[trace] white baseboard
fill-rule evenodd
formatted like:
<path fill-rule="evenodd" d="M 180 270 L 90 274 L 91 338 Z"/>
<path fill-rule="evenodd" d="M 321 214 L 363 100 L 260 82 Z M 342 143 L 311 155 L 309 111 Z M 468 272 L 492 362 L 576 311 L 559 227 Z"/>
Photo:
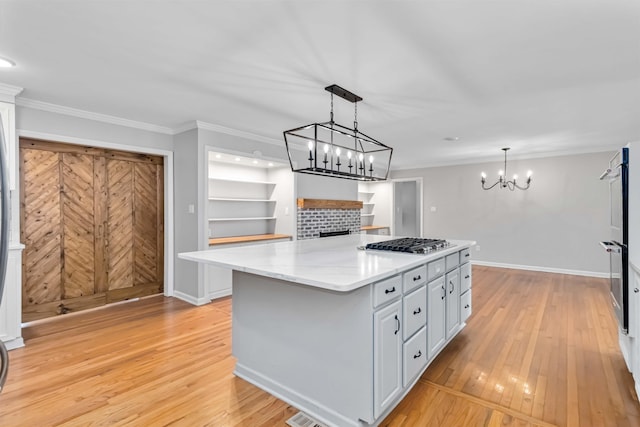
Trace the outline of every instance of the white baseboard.
<path fill-rule="evenodd" d="M 475 265 L 502 268 L 506 268 L 524 270 L 545 272 L 563 274 L 583 276 L 602 278 L 609 278 L 610 276 L 608 272 L 596 272 L 577 270 L 562 269 L 556 268 L 536 266 L 521 265 L 501 263 L 473 260 L 470 262 Z"/>
<path fill-rule="evenodd" d="M 193 305 L 199 306 L 210 303 L 210 298 L 197 298 L 190 295 L 177 290 L 174 290 L 173 294 L 175 294 L 173 296 L 179 299 L 189 303 Z"/>
<path fill-rule="evenodd" d="M 3 341 L 7 350 L 11 350 L 25 346 L 24 341 L 22 337 L 14 338 L 2 337 L 2 341 Z"/>
<path fill-rule="evenodd" d="M 232 295 L 232 290 L 230 287 L 229 289 L 225 289 L 216 291 L 210 293 L 208 297 L 211 301 L 212 300 Z"/>

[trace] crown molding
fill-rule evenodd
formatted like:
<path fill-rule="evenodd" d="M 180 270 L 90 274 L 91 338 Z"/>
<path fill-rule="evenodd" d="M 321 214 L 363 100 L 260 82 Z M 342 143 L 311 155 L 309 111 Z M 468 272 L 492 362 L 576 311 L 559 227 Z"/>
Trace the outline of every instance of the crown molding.
<path fill-rule="evenodd" d="M 564 150 L 553 151 L 549 151 L 537 153 L 522 154 L 514 156 L 509 155 L 509 160 L 521 160 L 541 158 L 558 157 L 580 154 L 588 154 L 604 152 L 613 152 L 620 148 L 620 145 L 604 145 L 602 146 L 596 146 L 580 149 L 573 148 Z M 413 170 L 440 167 L 489 163 L 497 161 L 503 161 L 504 157 L 498 157 L 492 155 L 489 156 L 438 162 L 424 163 L 417 165 L 409 165 L 397 167 L 391 167 L 391 171 Z"/>
<path fill-rule="evenodd" d="M 207 130 L 216 132 L 240 137 L 273 145 L 277 145 L 279 146 L 283 145 L 283 142 L 279 140 L 255 134 L 248 132 L 222 126 L 201 121 L 195 121 L 195 127 L 202 130 Z"/>
<path fill-rule="evenodd" d="M 23 107 L 67 115 L 106 123 L 164 134 L 174 135 L 173 129 L 166 127 L 143 122 L 136 121 L 114 116 L 63 106 L 27 98 L 20 97 L 16 99 L 16 105 Z"/>
<path fill-rule="evenodd" d="M 31 99 L 22 97 L 18 97 L 15 102 L 18 106 L 61 114 L 107 123 L 159 133 L 171 135 L 179 134 L 189 130 L 195 129 L 206 130 L 240 137 L 273 145 L 281 145 L 281 141 L 271 138 L 219 125 L 196 120 L 188 122 L 175 128 L 171 128 L 122 118 L 59 105 Z M 2 93 L 2 88 L 0 85 L 0 97 Z"/>
<path fill-rule="evenodd" d="M 23 91 L 24 88 L 6 84 L 0 82 L 0 100 L 6 102 L 15 103 L 15 97 Z"/>

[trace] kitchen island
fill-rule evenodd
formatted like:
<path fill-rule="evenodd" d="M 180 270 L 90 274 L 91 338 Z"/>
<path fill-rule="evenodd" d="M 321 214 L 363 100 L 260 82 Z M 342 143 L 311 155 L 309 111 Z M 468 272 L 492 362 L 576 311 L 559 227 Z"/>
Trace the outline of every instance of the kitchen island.
<path fill-rule="evenodd" d="M 234 373 L 330 426 L 377 426 L 413 386 L 432 360 L 463 327 L 471 311 L 471 270 L 469 260 L 472 241 L 451 241 L 451 246 L 423 255 L 357 249 L 368 243 L 389 240 L 390 236 L 353 235 L 225 249 L 217 249 L 179 254 L 180 258 L 233 269 L 232 336 L 233 354 L 237 359 Z"/>

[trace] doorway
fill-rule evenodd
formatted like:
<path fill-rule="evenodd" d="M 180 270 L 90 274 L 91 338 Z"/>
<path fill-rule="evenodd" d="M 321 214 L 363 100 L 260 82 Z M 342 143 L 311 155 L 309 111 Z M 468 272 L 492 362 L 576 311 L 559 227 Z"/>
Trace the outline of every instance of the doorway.
<path fill-rule="evenodd" d="M 400 237 L 421 237 L 422 231 L 422 210 L 421 183 L 417 180 L 393 181 L 393 194 L 394 224 L 393 234 Z"/>
<path fill-rule="evenodd" d="M 21 218 L 20 225 L 21 240 L 26 245 L 23 255 L 23 322 L 59 315 L 129 299 L 164 292 L 164 173 L 163 157 L 24 138 L 20 138 L 20 153 Z"/>

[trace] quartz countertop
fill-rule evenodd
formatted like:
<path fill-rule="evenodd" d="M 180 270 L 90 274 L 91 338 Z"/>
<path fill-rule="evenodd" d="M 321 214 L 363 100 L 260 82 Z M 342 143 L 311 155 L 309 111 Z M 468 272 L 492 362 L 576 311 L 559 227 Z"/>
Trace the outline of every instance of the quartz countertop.
<path fill-rule="evenodd" d="M 393 239 L 393 236 L 385 236 L 356 234 L 347 236 L 340 236 L 317 239 L 301 240 L 231 248 L 219 248 L 194 252 L 179 253 L 179 258 L 192 261 L 205 263 L 240 271 L 288 281 L 309 286 L 336 291 L 347 292 L 394 275 L 395 274 L 474 245 L 475 241 L 450 240 L 451 246 L 426 255 L 358 249 L 368 243 Z"/>

